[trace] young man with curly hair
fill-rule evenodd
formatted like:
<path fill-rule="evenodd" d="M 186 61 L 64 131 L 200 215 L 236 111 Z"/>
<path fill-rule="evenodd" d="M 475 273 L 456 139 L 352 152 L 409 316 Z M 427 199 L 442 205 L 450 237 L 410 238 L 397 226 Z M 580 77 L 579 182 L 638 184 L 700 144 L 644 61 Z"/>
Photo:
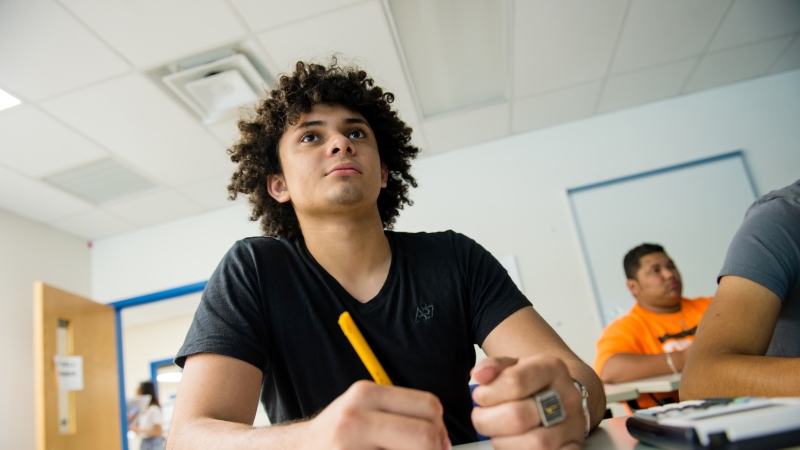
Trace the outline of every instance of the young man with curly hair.
<path fill-rule="evenodd" d="M 564 343 L 531 306 L 494 257 L 472 240 L 458 233 L 398 233 L 390 231 L 400 209 L 409 202 L 408 189 L 417 184 L 410 172 L 410 162 L 420 150 L 410 144 L 411 131 L 390 107 L 394 96 L 375 86 L 363 70 L 299 63 L 292 75 L 279 77 L 277 89 L 257 107 L 255 118 L 238 123 L 243 137 L 229 152 L 238 166 L 228 190 L 232 197 L 247 195 L 265 236 L 237 242 L 210 278 L 190 331 L 176 361 L 184 370 L 168 443 L 170 449 L 328 448 L 439 449 L 476 440 L 476 432 L 492 437 L 495 448 L 580 448 L 588 428 L 600 422 L 606 405 L 600 379 Z M 371 377 L 336 323 L 340 313 L 349 311 L 395 386 L 370 383 Z M 545 428 L 533 397 L 550 389 L 559 393 L 566 416 L 564 421 Z M 252 429 L 259 395 L 274 426 Z M 475 367 L 474 342 L 490 356 Z M 474 410 L 469 388 L 470 372 L 481 385 L 474 392 Z M 588 404 L 581 395 L 588 390 Z"/>

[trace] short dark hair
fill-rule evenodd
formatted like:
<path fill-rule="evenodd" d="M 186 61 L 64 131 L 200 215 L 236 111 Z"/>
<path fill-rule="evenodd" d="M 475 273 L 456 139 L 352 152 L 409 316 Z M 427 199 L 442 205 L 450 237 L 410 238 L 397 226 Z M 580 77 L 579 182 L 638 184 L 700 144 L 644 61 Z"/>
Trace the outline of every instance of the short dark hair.
<path fill-rule="evenodd" d="M 623 260 L 623 266 L 627 279 L 631 279 L 633 280 L 637 279 L 636 274 L 641 266 L 640 262 L 641 258 L 649 254 L 659 252 L 666 253 L 663 247 L 658 244 L 648 243 L 644 243 L 630 250 L 625 256 Z"/>
<path fill-rule="evenodd" d="M 150 405 L 160 406 L 154 383 L 151 381 L 141 381 L 139 388 L 142 395 L 151 395 Z"/>
<path fill-rule="evenodd" d="M 239 164 L 228 187 L 229 199 L 234 200 L 240 194 L 246 194 L 252 207 L 251 220 L 260 220 L 263 235 L 291 239 L 301 237 L 300 226 L 291 202 L 280 203 L 269 195 L 266 185 L 268 174 L 283 174 L 277 145 L 287 127 L 297 123 L 301 114 L 309 112 L 315 105 L 322 104 L 341 106 L 363 115 L 375 135 L 381 163 L 386 165 L 389 175 L 386 187 L 381 190 L 376 202 L 384 229 L 391 229 L 401 209 L 407 204 L 413 204 L 408 195 L 409 187 L 417 187 L 417 182 L 410 172 L 411 162 L 421 150 L 410 144 L 412 129 L 405 124 L 391 107 L 395 96 L 375 85 L 366 72 L 355 67 L 340 67 L 334 57 L 327 66 L 298 62 L 292 75 L 279 76 L 275 90 L 270 91 L 268 98 L 256 106 L 255 116 L 238 122 L 241 139 L 227 151 L 233 162 Z"/>

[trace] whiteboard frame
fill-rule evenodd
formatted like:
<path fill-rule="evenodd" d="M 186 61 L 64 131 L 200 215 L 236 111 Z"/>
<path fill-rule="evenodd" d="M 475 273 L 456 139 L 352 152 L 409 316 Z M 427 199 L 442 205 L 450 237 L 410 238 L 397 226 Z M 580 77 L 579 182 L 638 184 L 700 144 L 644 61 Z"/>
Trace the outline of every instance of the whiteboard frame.
<path fill-rule="evenodd" d="M 577 212 L 573 194 L 612 185 L 680 170 L 733 158 L 740 158 L 750 187 L 756 200 L 760 197 L 743 150 L 734 151 L 674 165 L 599 182 L 567 189 L 567 194 L 570 210 L 578 236 L 586 270 L 588 274 L 598 314 L 602 327 L 607 326 L 606 320 L 601 302 L 600 294 L 595 275 L 589 259 L 589 255 L 585 237 Z"/>

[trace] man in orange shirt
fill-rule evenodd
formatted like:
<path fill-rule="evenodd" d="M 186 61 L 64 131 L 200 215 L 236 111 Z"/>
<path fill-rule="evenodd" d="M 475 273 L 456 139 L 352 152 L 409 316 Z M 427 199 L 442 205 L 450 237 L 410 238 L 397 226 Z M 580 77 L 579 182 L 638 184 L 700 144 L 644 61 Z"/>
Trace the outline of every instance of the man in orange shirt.
<path fill-rule="evenodd" d="M 616 383 L 682 371 L 699 322 L 712 298 L 687 299 L 682 297 L 682 283 L 680 273 L 672 260 L 660 245 L 644 243 L 626 253 L 623 263 L 627 278 L 627 286 L 637 301 L 628 314 L 611 323 L 604 331 L 597 344 L 598 351 L 595 362 L 595 369 L 605 383 Z M 638 401 L 638 406 L 644 408 L 671 401 L 678 401 L 677 392 L 641 396 Z"/>

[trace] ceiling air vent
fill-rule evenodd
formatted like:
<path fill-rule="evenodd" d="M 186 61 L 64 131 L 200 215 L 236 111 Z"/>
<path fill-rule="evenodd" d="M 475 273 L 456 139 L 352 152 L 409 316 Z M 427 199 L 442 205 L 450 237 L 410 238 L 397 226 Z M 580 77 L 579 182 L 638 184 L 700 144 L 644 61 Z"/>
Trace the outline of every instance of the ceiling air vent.
<path fill-rule="evenodd" d="M 97 205 L 108 203 L 112 201 L 154 189 L 157 185 L 110 159 L 105 159 L 43 178 L 48 183 Z"/>
<path fill-rule="evenodd" d="M 201 117 L 204 124 L 210 124 L 236 116 L 240 106 L 255 103 L 263 93 L 267 84 L 258 71 L 244 54 L 235 54 L 215 61 L 167 75 L 162 78 L 163 82 Z"/>

